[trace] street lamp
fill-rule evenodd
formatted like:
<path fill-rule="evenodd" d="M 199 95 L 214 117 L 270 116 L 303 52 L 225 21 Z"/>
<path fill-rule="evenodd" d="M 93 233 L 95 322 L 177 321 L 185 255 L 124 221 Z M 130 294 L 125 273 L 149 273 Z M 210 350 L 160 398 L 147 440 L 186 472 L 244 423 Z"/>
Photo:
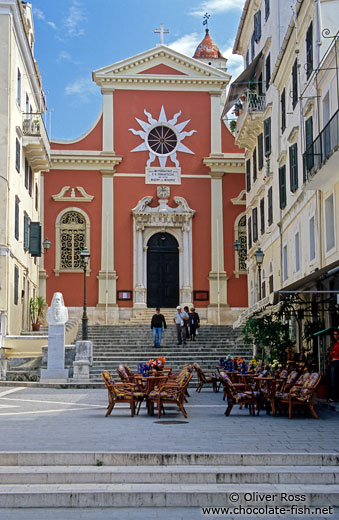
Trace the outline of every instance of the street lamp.
<path fill-rule="evenodd" d="M 262 251 L 260 247 L 259 246 L 254 254 L 258 271 L 258 277 L 259 289 L 258 293 L 259 297 L 259 302 L 261 299 L 261 269 L 264 258 L 264 252 Z"/>
<path fill-rule="evenodd" d="M 239 253 L 241 249 L 241 244 L 239 240 L 237 240 L 233 243 L 233 247 L 235 251 Z"/>
<path fill-rule="evenodd" d="M 82 261 L 82 265 L 84 272 L 84 295 L 83 304 L 82 327 L 82 340 L 88 340 L 88 318 L 87 313 L 86 290 L 86 272 L 90 257 L 90 253 L 86 247 L 80 252 L 80 257 Z"/>
<path fill-rule="evenodd" d="M 46 237 L 44 241 L 42 243 L 44 251 L 46 252 L 50 249 L 51 245 L 51 241 Z"/>

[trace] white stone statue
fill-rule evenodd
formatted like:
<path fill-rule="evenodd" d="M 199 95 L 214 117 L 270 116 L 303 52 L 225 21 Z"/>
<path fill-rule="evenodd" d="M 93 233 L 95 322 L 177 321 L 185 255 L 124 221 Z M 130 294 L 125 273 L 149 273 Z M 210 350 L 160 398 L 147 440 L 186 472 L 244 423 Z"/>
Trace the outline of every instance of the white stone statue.
<path fill-rule="evenodd" d="M 47 314 L 47 321 L 48 325 L 61 325 L 66 323 L 68 319 L 68 311 L 67 307 L 65 307 L 62 293 L 56 292 L 53 296 L 52 300 L 51 305 L 48 309 Z"/>

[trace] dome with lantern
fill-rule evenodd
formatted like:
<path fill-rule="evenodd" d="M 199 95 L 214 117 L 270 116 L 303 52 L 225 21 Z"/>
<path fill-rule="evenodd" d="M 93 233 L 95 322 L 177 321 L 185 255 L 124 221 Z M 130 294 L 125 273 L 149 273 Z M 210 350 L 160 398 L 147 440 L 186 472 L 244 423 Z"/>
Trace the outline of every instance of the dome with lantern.
<path fill-rule="evenodd" d="M 193 56 L 196 59 L 204 63 L 219 69 L 226 72 L 226 67 L 227 59 L 223 57 L 218 47 L 211 37 L 209 33 L 209 29 L 206 27 L 206 33 L 204 38 L 197 47 Z"/>

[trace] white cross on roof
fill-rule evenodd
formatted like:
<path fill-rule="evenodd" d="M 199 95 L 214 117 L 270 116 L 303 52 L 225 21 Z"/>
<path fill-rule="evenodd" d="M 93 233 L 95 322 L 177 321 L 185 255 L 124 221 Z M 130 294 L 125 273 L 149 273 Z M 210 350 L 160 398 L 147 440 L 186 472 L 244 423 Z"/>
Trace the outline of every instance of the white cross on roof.
<path fill-rule="evenodd" d="M 159 33 L 160 35 L 160 44 L 164 44 L 164 34 L 169 34 L 169 30 L 168 29 L 164 29 L 164 24 L 160 24 L 160 29 L 158 29 L 154 30 L 154 33 Z"/>

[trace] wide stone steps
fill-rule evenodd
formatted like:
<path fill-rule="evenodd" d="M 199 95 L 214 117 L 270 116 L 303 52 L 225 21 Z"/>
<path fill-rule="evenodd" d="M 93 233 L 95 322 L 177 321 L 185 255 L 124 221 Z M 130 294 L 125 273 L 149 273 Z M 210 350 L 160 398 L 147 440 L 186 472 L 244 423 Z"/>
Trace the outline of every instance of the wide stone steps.
<path fill-rule="evenodd" d="M 179 371 L 184 364 L 198 362 L 203 370 L 210 369 L 214 370 L 221 357 L 238 355 L 247 359 L 251 359 L 251 353 L 248 348 L 243 345 L 241 331 L 235 331 L 229 326 L 214 326 L 204 325 L 199 330 L 196 342 L 187 341 L 186 345 L 177 345 L 176 328 L 170 323 L 163 335 L 161 348 L 153 348 L 152 328 L 150 328 L 150 318 L 147 325 L 136 325 L 132 328 L 121 325 L 113 326 L 90 326 L 88 336 L 93 344 L 93 364 L 90 370 L 90 381 L 101 381 L 101 371 L 107 370 L 115 374 L 119 364 L 128 364 L 133 371 L 137 370 L 138 363 L 147 361 L 163 354 L 166 358 L 166 366 L 172 367 L 173 371 Z M 194 372 L 193 384 L 196 382 L 196 376 Z M 152 316 L 154 311 L 150 310 L 149 314 Z"/>
<path fill-rule="evenodd" d="M 29 452 L 31 453 L 0 453 L 0 508 L 98 508 L 102 507 L 117 508 L 121 507 L 132 508 L 169 508 L 254 506 L 265 505 L 265 500 L 257 497 L 264 495 L 275 496 L 267 501 L 268 505 L 289 507 L 293 504 L 311 507 L 339 507 L 339 454 L 249 453 L 245 454 L 233 453 L 145 453 Z M 230 501 L 231 492 L 238 494 L 236 503 Z M 301 495 L 305 498 L 300 502 L 295 495 Z"/>

